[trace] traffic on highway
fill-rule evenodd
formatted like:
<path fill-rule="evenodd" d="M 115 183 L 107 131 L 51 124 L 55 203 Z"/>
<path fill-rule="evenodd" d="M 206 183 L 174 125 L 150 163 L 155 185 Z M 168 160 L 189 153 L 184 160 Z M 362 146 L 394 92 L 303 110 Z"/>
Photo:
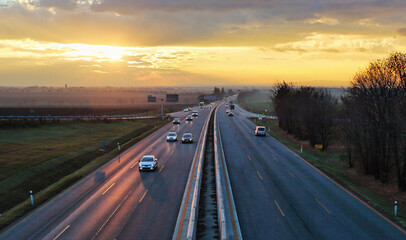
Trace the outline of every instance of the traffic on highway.
<path fill-rule="evenodd" d="M 173 119 L 166 125 L 130 148 L 2 231 L 0 239 L 190 239 L 209 239 L 212 237 L 226 239 L 406 239 L 406 231 L 335 181 L 313 166 L 268 134 L 266 127 L 256 125 L 246 117 L 247 113 L 232 105 L 232 110 L 228 100 L 207 107 L 202 104 L 171 114 Z M 207 182 L 208 166 L 211 170 L 212 193 L 200 196 L 201 188 Z M 208 218 L 214 229 L 202 228 L 202 218 Z M 206 198 L 211 195 L 215 211 L 207 209 Z"/>

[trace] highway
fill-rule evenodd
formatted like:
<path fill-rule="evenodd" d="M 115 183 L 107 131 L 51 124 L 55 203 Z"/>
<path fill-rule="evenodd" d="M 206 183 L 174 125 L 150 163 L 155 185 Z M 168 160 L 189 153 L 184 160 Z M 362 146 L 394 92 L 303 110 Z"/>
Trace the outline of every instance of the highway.
<path fill-rule="evenodd" d="M 229 175 L 242 234 L 244 239 L 406 239 L 405 232 L 394 225 L 354 196 L 339 186 L 322 173 L 296 155 L 270 136 L 262 137 L 254 136 L 255 125 L 238 112 L 238 107 L 233 117 L 228 117 L 225 112 L 225 108 L 223 104 L 218 111 L 218 117 Z"/>
<path fill-rule="evenodd" d="M 181 202 L 192 161 L 203 125 L 210 111 L 209 109 L 199 110 L 199 116 L 187 124 L 184 117 L 190 113 L 178 113 L 181 118 L 181 125 L 175 125 L 170 123 L 137 144 L 71 187 L 3 231 L 0 239 L 125 239 L 170 239 L 173 233 Z M 138 161 L 144 155 L 157 155 L 160 168 L 154 172 L 138 172 Z M 195 142 L 192 144 L 181 144 L 181 137 L 184 132 L 192 132 Z M 178 142 L 166 142 L 166 135 L 171 130 L 178 132 Z"/>

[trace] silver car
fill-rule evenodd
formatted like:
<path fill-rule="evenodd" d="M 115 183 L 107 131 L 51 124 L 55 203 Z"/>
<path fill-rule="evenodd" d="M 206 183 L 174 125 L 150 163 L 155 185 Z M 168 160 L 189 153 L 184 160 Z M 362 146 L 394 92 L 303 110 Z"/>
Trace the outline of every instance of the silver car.
<path fill-rule="evenodd" d="M 177 136 L 176 132 L 169 132 L 167 136 L 167 140 L 168 142 L 173 141 L 177 141 Z"/>
<path fill-rule="evenodd" d="M 139 163 L 139 171 L 146 170 L 153 171 L 157 169 L 158 167 L 158 163 L 157 158 L 153 155 L 147 155 L 142 157 Z"/>

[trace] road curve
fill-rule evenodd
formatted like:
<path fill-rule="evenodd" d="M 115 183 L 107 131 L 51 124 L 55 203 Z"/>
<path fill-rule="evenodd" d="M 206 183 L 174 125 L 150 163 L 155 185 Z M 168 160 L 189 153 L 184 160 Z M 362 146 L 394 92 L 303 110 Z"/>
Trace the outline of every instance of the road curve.
<path fill-rule="evenodd" d="M 218 115 L 227 165 L 243 238 L 248 239 L 406 239 L 405 231 L 387 220 L 379 214 L 296 155 L 270 136 L 264 137 L 254 137 L 255 125 L 236 111 L 233 117 L 228 117 L 225 113 L 224 104 L 218 111 Z"/>
<path fill-rule="evenodd" d="M 199 110 L 199 116 L 187 124 L 184 117 L 190 113 L 180 113 L 181 125 L 174 125 L 170 123 L 137 144 L 88 176 L 3 231 L 0 236 L 0 240 L 7 239 L 170 239 L 172 236 L 184 189 L 197 143 L 189 144 L 181 144 L 180 137 L 185 132 L 191 132 L 195 139 L 199 139 L 202 127 L 210 110 Z M 159 161 L 159 170 L 155 172 L 139 172 L 137 162 L 142 156 L 149 154 L 155 154 Z M 168 131 L 177 131 L 179 142 L 166 143 L 166 136 Z"/>

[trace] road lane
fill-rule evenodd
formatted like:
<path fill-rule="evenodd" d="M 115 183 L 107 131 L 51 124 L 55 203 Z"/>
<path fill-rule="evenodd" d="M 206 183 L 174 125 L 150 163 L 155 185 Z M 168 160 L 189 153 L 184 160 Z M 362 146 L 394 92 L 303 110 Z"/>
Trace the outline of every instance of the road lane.
<path fill-rule="evenodd" d="M 182 120 L 180 125 L 168 124 L 121 155 L 93 173 L 32 214 L 25 218 L 15 226 L 9 228 L 0 235 L 0 239 L 43 239 L 54 239 L 57 235 L 59 239 L 112 239 L 116 238 L 131 239 L 135 236 L 144 236 L 149 239 L 169 239 L 172 235 L 186 182 L 193 156 L 197 143 L 189 144 L 181 144 L 180 138 L 184 132 L 191 132 L 195 139 L 199 138 L 202 126 L 210 110 L 200 110 L 200 116 L 189 123 L 183 120 L 188 113 L 181 114 Z M 166 168 L 153 172 L 139 172 L 137 163 L 142 155 L 153 154 L 157 156 L 160 168 Z M 178 142 L 166 142 L 166 133 L 173 130 L 178 133 Z M 142 223 L 133 225 L 137 219 L 142 219 Z M 155 231 L 150 231 L 148 226 L 154 226 Z"/>
<path fill-rule="evenodd" d="M 324 175 L 299 158 L 271 137 L 254 137 L 254 131 L 255 125 L 236 111 L 235 117 L 227 117 L 223 105 L 218 112 L 224 149 L 236 206 L 243 237 L 247 239 L 405 239 L 406 235 L 401 231 L 330 180 Z"/>

